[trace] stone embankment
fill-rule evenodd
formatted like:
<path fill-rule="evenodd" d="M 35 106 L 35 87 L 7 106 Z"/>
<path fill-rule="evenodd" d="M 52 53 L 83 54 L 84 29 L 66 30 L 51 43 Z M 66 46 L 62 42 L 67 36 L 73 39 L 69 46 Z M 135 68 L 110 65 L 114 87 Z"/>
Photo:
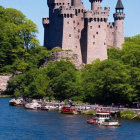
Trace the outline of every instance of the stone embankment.
<path fill-rule="evenodd" d="M 62 59 L 67 60 L 65 59 L 69 59 L 76 67 L 78 69 L 82 68 L 82 65 L 79 61 L 77 54 L 75 54 L 71 51 L 56 51 L 52 52 L 53 53 L 49 56 L 51 57 L 47 57 L 44 64 L 43 63 L 43 67 L 47 65 L 50 61 L 60 61 Z"/>
<path fill-rule="evenodd" d="M 0 75 L 0 94 L 1 94 L 5 91 L 7 87 L 8 81 L 10 79 L 11 75 L 5 75 L 7 76 Z"/>

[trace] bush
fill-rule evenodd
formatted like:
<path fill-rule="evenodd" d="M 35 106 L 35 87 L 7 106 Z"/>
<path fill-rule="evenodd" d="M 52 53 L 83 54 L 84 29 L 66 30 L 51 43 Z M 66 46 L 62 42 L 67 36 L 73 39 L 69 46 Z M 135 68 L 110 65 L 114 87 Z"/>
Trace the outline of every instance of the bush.
<path fill-rule="evenodd" d="M 95 111 L 89 111 L 85 114 L 88 115 L 95 115 Z"/>
<path fill-rule="evenodd" d="M 121 115 L 121 118 L 130 119 L 132 119 L 136 114 L 131 110 L 124 110 L 126 111 L 122 111 L 120 115 Z"/>

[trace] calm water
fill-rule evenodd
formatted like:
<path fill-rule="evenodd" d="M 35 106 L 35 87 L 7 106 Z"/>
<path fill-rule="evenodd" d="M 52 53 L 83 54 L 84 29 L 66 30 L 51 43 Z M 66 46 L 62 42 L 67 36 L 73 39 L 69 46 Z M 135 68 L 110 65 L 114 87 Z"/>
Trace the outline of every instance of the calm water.
<path fill-rule="evenodd" d="M 64 115 L 54 111 L 36 111 L 26 110 L 22 108 L 16 107 L 12 107 L 8 105 L 9 99 L 5 98 L 0 98 L 0 140 L 140 140 L 140 122 L 130 121 L 121 121 L 122 125 L 121 127 L 112 128 L 106 127 L 100 127 L 92 125 L 86 123 L 86 116 L 76 115 Z"/>

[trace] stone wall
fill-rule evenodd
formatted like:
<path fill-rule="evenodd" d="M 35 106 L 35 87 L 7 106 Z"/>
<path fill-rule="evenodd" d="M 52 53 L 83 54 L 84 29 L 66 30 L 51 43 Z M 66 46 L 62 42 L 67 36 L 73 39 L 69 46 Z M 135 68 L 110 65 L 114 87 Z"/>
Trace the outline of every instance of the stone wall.
<path fill-rule="evenodd" d="M 54 51 L 51 55 L 50 57 L 46 58 L 45 62 L 42 67 L 46 66 L 50 61 L 60 61 L 62 59 L 67 60 L 65 59 L 70 58 L 70 61 L 75 65 L 77 69 L 81 69 L 82 67 L 82 65 L 79 60 L 77 54 L 75 54 L 71 51 Z"/>
<path fill-rule="evenodd" d="M 10 79 L 11 75 L 5 75 L 7 76 L 0 75 L 0 94 L 1 94 L 5 91 L 7 87 L 8 81 Z"/>

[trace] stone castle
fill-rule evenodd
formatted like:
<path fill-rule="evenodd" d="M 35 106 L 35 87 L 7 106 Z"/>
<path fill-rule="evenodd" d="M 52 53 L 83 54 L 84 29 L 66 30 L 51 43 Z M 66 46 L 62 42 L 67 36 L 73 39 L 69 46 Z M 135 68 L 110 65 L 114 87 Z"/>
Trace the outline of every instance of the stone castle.
<path fill-rule="evenodd" d="M 91 3 L 91 10 L 86 10 L 81 0 L 47 0 L 47 2 L 49 9 L 49 18 L 43 18 L 44 32 L 44 46 L 50 49 L 57 47 L 61 47 L 64 50 L 71 50 L 77 55 L 80 62 L 80 63 L 89 64 L 94 60 L 98 58 L 101 60 L 103 60 L 107 59 L 107 50 L 108 46 L 115 46 L 120 48 L 121 50 L 121 46 L 124 41 L 124 24 L 123 26 L 125 15 L 123 12 L 124 8 L 121 0 L 118 0 L 116 7 L 116 11 L 113 15 L 114 19 L 114 22 L 110 23 L 108 20 L 110 9 L 109 7 L 102 8 L 101 4 L 102 0 L 89 0 Z"/>

